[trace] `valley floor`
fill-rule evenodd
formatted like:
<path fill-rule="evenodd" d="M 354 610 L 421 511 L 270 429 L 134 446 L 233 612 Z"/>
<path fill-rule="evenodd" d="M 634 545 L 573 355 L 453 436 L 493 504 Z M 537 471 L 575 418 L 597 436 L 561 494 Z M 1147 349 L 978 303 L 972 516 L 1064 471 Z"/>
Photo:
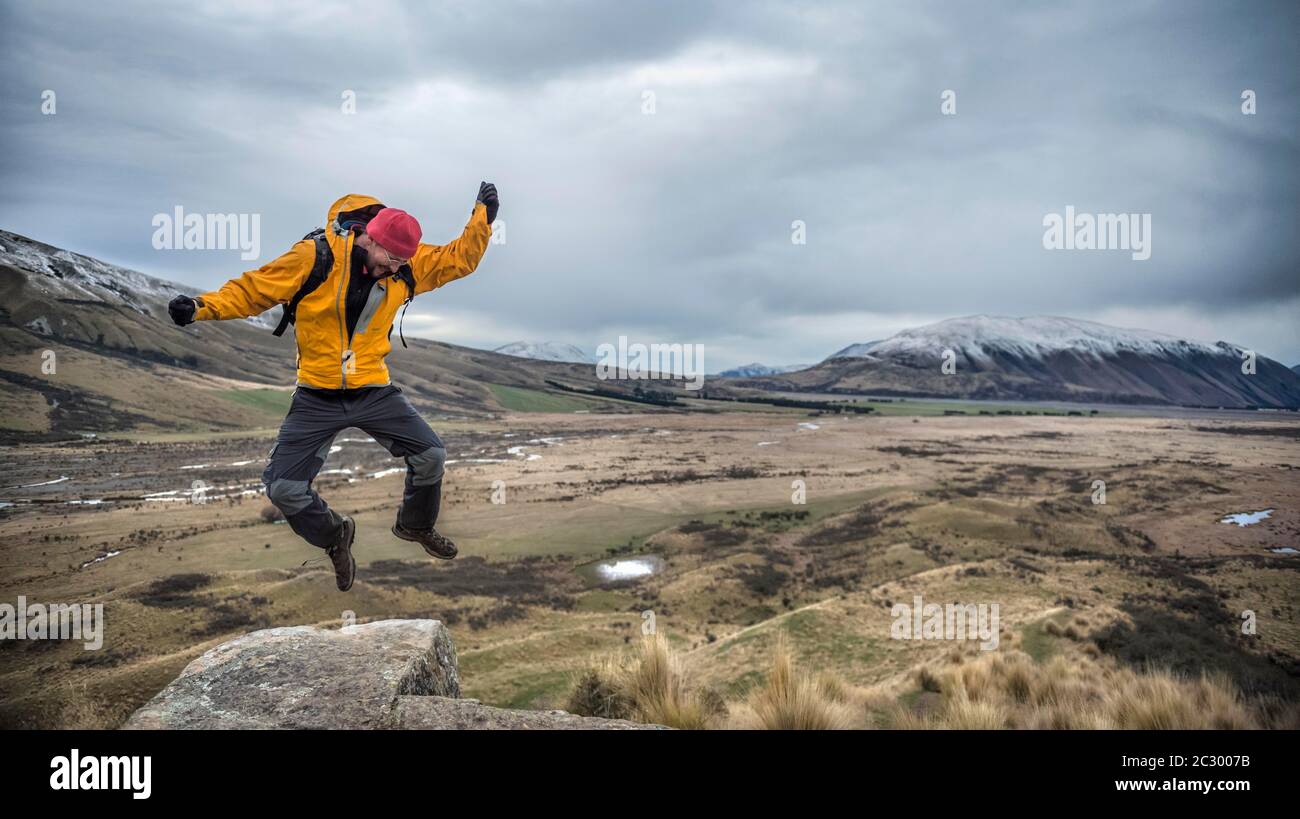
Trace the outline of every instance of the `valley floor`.
<path fill-rule="evenodd" d="M 0 448 L 0 520 L 0 602 L 104 603 L 104 648 L 86 652 L 78 642 L 0 640 L 0 726 L 116 726 L 203 651 L 242 632 L 277 625 L 428 616 L 448 623 L 459 652 L 465 695 L 505 707 L 563 707 L 581 669 L 630 647 L 650 621 L 678 652 L 692 682 L 736 703 L 760 681 L 782 634 L 802 668 L 827 672 L 922 712 L 927 706 L 922 669 L 979 650 L 971 641 L 891 639 L 894 603 L 998 604 L 1001 647 L 1046 665 L 1055 657 L 1090 657 L 1129 668 L 1226 675 L 1247 698 L 1283 707 L 1300 703 L 1300 577 L 1295 549 L 1300 546 L 1300 431 L 1295 422 L 1249 418 L 996 416 L 849 417 L 749 411 L 711 414 L 513 414 L 500 420 L 436 423 L 451 458 L 441 528 L 461 545 L 461 558 L 438 564 L 388 532 L 403 485 L 400 464 L 356 429 L 340 434 L 316 486 L 334 507 L 357 518 L 358 579 L 352 593 L 337 593 L 327 563 L 301 564 L 321 555 L 267 516 L 259 478 L 275 431 L 131 440 L 131 436 Z M 601 569 L 616 564 L 615 573 L 651 566 L 655 573 L 617 581 Z M 1227 515 L 1270 511 L 1251 526 L 1220 522 Z"/>

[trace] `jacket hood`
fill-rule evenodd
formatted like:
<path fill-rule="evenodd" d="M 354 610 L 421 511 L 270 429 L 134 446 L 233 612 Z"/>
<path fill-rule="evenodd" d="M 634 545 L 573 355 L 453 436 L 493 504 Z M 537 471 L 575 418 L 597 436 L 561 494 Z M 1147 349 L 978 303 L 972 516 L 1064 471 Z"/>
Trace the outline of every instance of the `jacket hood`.
<path fill-rule="evenodd" d="M 362 217 L 360 221 L 367 221 L 379 209 L 385 207 L 383 203 L 375 197 L 358 194 L 347 194 L 334 202 L 328 210 L 326 224 L 329 228 L 334 229 L 341 216 L 345 216 L 357 211 L 371 209 L 370 213 Z"/>

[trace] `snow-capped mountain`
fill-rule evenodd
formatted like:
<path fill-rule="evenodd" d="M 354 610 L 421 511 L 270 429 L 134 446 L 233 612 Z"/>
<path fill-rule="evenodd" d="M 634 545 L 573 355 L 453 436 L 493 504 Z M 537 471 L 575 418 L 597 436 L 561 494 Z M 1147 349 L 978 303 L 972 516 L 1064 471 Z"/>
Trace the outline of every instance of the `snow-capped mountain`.
<path fill-rule="evenodd" d="M 596 363 L 596 358 L 575 345 L 552 342 L 533 342 L 517 341 L 494 349 L 493 352 L 518 357 L 546 361 L 574 363 Z"/>
<path fill-rule="evenodd" d="M 28 284 L 47 299 L 63 304 L 103 303 L 127 308 L 146 318 L 166 315 L 166 303 L 178 293 L 197 294 L 197 289 L 180 285 L 90 257 L 48 245 L 11 232 L 0 230 L 0 265 L 29 273 Z M 29 328 L 48 335 L 55 333 L 51 316 L 35 316 L 25 323 Z M 274 328 L 278 320 L 278 311 L 246 320 L 263 327 Z"/>
<path fill-rule="evenodd" d="M 246 321 L 204 322 L 202 327 L 176 328 L 168 318 L 167 303 L 175 294 L 196 294 L 198 290 L 56 247 L 0 229 L 0 325 L 9 324 L 53 342 L 80 345 L 102 353 L 164 365 L 196 369 L 227 378 L 281 383 L 292 378 L 292 358 L 281 350 L 292 350 L 292 340 L 276 339 L 269 334 L 279 316 L 278 309 Z"/>
<path fill-rule="evenodd" d="M 815 367 L 796 373 L 752 377 L 736 382 L 736 386 L 776 389 L 970 398 L 1148 403 L 1220 407 L 1300 407 L 1300 376 L 1285 365 L 1256 355 L 1254 373 L 1242 372 L 1248 349 L 1222 341 L 1207 343 L 1144 330 L 1118 328 L 1094 322 L 1058 317 L 1018 318 L 982 315 L 951 319 L 908 330 L 879 341 L 846 347 Z"/>
<path fill-rule="evenodd" d="M 880 339 L 863 343 L 852 344 L 826 357 L 823 361 L 828 361 L 837 358 L 855 358 L 866 357 L 872 348 L 876 345 L 880 343 Z"/>
<path fill-rule="evenodd" d="M 1067 352 L 1104 358 L 1127 353 L 1170 357 L 1194 353 L 1240 357 L 1241 348 L 1222 342 L 1210 344 L 1144 330 L 1119 328 L 1084 320 L 1047 316 L 1019 318 L 978 315 L 946 320 L 921 327 L 902 331 L 884 340 L 847 347 L 832 357 L 885 357 L 912 356 L 933 357 L 936 350 L 949 349 L 971 361 L 989 361 L 999 355 L 1038 357 Z"/>
<path fill-rule="evenodd" d="M 804 369 L 811 365 L 791 365 L 774 367 L 755 362 L 719 372 L 716 377 L 750 377 L 781 374 Z"/>

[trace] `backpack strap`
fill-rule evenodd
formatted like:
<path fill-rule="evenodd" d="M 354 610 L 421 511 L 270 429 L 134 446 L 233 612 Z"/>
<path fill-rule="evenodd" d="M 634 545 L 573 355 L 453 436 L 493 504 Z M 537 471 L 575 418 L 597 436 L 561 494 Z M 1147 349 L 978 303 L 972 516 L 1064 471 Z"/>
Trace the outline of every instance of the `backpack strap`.
<path fill-rule="evenodd" d="M 399 336 L 404 348 L 409 347 L 405 341 L 402 326 L 407 308 L 415 296 L 415 282 L 412 269 L 408 263 L 400 267 L 394 277 L 400 280 L 406 284 L 408 289 L 408 296 L 403 305 L 402 313 L 399 323 Z"/>
<path fill-rule="evenodd" d="M 325 229 L 317 228 L 302 238 L 305 240 L 312 239 L 315 245 L 315 259 L 312 269 L 304 282 L 288 304 L 284 305 L 283 312 L 279 322 L 273 333 L 274 336 L 282 336 L 289 324 L 295 322 L 297 308 L 302 299 L 319 287 L 327 278 L 334 262 L 332 250 L 329 245 Z"/>

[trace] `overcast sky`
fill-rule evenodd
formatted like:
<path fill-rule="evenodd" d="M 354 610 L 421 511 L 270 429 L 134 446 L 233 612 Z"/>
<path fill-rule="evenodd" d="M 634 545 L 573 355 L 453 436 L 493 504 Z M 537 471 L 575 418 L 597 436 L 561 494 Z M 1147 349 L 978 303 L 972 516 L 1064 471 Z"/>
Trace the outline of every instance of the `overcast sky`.
<path fill-rule="evenodd" d="M 260 213 L 263 262 L 324 221 L 327 205 L 346 192 L 368 193 L 418 216 L 428 242 L 451 240 L 463 226 L 482 178 L 498 183 L 506 242 L 491 247 L 475 275 L 416 300 L 406 321 L 407 334 L 486 348 L 517 340 L 571 342 L 588 350 L 626 334 L 632 341 L 703 343 L 709 371 L 746 362 L 801 364 L 911 326 L 963 314 L 1064 315 L 1244 345 L 1290 365 L 1300 363 L 1300 5 L 1294 2 L 838 3 L 567 2 L 343 3 L 216 0 L 194 4 L 11 2 L 0 5 L 0 228 L 207 290 L 255 265 L 232 251 L 166 251 L 151 247 L 155 213 Z M 1069 205 L 1084 213 L 1151 213 L 1151 257 L 1137 262 L 1125 251 L 1044 250 L 1043 218 Z M 943 91 L 955 91 L 956 115 L 941 113 Z M 1256 115 L 1241 112 L 1245 89 L 1255 91 Z M 40 112 L 45 90 L 55 91 L 56 114 Z M 791 242 L 794 221 L 806 224 L 806 245 Z M 355 92 L 356 114 L 341 111 L 348 90 Z"/>

